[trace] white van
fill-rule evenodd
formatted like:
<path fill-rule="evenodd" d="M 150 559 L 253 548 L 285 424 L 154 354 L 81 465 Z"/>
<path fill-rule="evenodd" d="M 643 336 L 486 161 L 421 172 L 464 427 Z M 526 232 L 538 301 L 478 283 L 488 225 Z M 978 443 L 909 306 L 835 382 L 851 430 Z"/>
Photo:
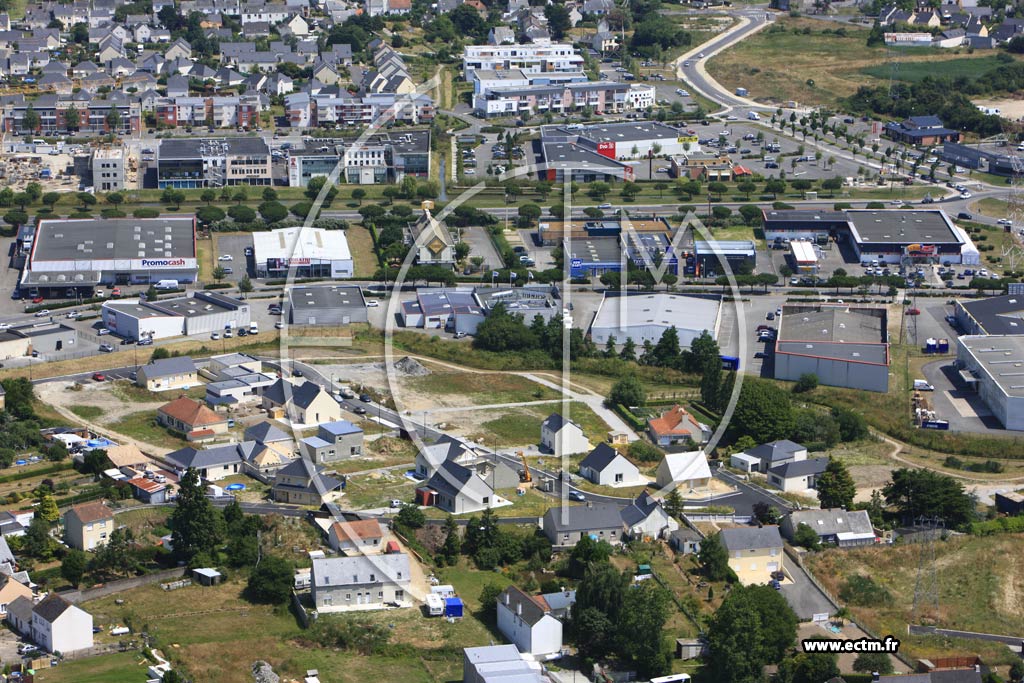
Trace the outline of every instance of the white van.
<path fill-rule="evenodd" d="M 750 111 L 752 112 L 748 112 L 748 118 L 749 120 L 758 121 L 760 120 L 760 115 L 756 112 Z"/>
<path fill-rule="evenodd" d="M 161 280 L 156 283 L 155 288 L 159 290 L 171 290 L 179 288 L 179 281 L 171 279 Z"/>
<path fill-rule="evenodd" d="M 252 335 L 258 334 L 259 331 L 257 322 L 254 321 L 250 323 L 249 330 L 249 334 L 254 334 Z"/>
<path fill-rule="evenodd" d="M 923 391 L 934 391 L 934 387 L 924 379 L 914 379 L 914 390 Z"/>

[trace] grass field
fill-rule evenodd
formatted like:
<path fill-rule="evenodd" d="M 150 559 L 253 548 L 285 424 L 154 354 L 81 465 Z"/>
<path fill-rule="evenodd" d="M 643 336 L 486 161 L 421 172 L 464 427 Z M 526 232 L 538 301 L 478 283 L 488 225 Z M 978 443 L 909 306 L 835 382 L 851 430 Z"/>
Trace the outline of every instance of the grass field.
<path fill-rule="evenodd" d="M 354 264 L 355 271 L 354 278 L 368 278 L 373 276 L 378 266 L 376 256 L 373 250 L 372 238 L 368 230 L 361 226 L 351 226 L 346 232 L 346 236 Z"/>
<path fill-rule="evenodd" d="M 203 399 L 206 393 L 205 386 L 201 383 L 185 391 L 154 392 L 125 380 L 119 380 L 114 382 L 112 393 L 124 402 L 153 402 L 168 401 L 183 395 L 196 399 Z"/>
<path fill-rule="evenodd" d="M 835 23 L 807 18 L 779 18 L 775 25 L 756 34 L 709 60 L 707 67 L 710 74 L 729 90 L 745 86 L 756 101 L 777 103 L 794 100 L 802 104 L 819 104 L 836 105 L 839 100 L 852 94 L 862 85 L 879 85 L 888 82 L 890 70 L 885 46 L 866 47 L 869 30 L 863 27 L 845 26 L 846 36 L 837 36 Z M 906 80 L 916 80 L 930 73 L 974 76 L 993 67 L 996 58 L 979 54 L 975 57 L 950 55 L 948 59 L 940 59 L 934 49 L 910 49 L 901 52 L 900 77 Z"/>
<path fill-rule="evenodd" d="M 353 476 L 348 477 L 344 496 L 340 502 L 343 507 L 357 509 L 365 509 L 388 506 L 390 500 L 397 499 L 406 502 L 412 502 L 416 483 L 406 477 L 403 470 L 391 470 L 387 472 Z"/>
<path fill-rule="evenodd" d="M 432 374 L 411 380 L 412 387 L 419 391 L 437 395 L 456 395 L 465 397 L 470 403 L 478 405 L 523 402 L 552 399 L 557 399 L 560 395 L 557 391 L 517 375 L 458 372 L 442 372 L 434 371 Z"/>
<path fill-rule="evenodd" d="M 552 413 L 560 410 L 560 404 L 549 404 L 506 409 L 500 410 L 500 415 L 482 424 L 483 430 L 472 435 L 472 439 L 489 446 L 494 444 L 500 447 L 519 446 L 540 443 L 540 422 Z M 569 418 L 580 425 L 588 439 L 593 443 L 598 443 L 606 438 L 608 427 L 605 422 L 586 405 L 579 402 L 571 402 Z"/>
<path fill-rule="evenodd" d="M 1024 593 L 1024 570 L 1019 563 L 1005 560 L 1016 555 L 1024 538 L 1020 535 L 1001 535 L 985 537 L 958 537 L 938 542 L 934 549 L 939 596 L 939 610 L 935 624 L 943 628 L 1001 634 L 1015 634 L 1024 629 L 1024 611 L 1021 598 Z M 892 605 L 879 607 L 850 606 L 857 620 L 865 623 L 878 634 L 901 634 L 901 652 L 913 658 L 980 654 L 987 663 L 1008 662 L 1014 655 L 1003 645 L 968 640 L 956 645 L 906 635 L 906 623 L 920 623 L 921 619 L 913 616 L 914 589 L 921 546 L 914 544 L 824 551 L 810 555 L 809 564 L 815 575 L 833 594 L 837 594 L 848 578 L 856 574 L 868 576 L 886 588 L 892 596 Z"/>
<path fill-rule="evenodd" d="M 1008 210 L 1008 205 L 1006 201 L 990 197 L 981 199 L 970 205 L 971 210 L 976 213 L 986 216 L 996 218 L 1006 218 Z"/>
<path fill-rule="evenodd" d="M 125 652 L 83 659 L 62 664 L 56 668 L 37 670 L 35 680 L 44 683 L 136 683 L 145 679 L 148 662 L 139 652 Z"/>
<path fill-rule="evenodd" d="M 70 407 L 71 412 L 85 420 L 94 420 L 100 417 L 104 414 L 104 410 L 96 406 L 88 405 L 75 405 Z"/>
<path fill-rule="evenodd" d="M 146 410 L 130 414 L 106 426 L 112 430 L 137 440 L 156 445 L 173 449 L 179 448 L 189 445 L 185 440 L 173 435 L 163 427 L 157 424 L 153 411 Z"/>

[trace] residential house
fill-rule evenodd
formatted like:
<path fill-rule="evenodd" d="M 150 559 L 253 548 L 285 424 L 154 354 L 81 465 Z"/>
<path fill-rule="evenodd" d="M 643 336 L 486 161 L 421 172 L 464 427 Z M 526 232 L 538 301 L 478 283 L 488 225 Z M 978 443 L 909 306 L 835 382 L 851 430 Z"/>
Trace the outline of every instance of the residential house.
<path fill-rule="evenodd" d="M 415 461 L 415 471 L 417 478 L 428 479 L 440 468 L 443 463 L 449 461 L 461 464 L 467 464 L 476 458 L 475 454 L 461 441 L 446 434 L 441 434 L 434 443 L 426 445 L 418 452 Z"/>
<path fill-rule="evenodd" d="M 697 420 L 684 409 L 677 404 L 657 417 L 648 419 L 648 432 L 653 442 L 660 447 L 665 449 L 678 448 L 695 448 L 707 443 L 711 433 L 710 428 Z"/>
<path fill-rule="evenodd" d="M 800 524 L 805 524 L 817 534 L 820 542 L 834 544 L 841 548 L 875 544 L 876 540 L 874 529 L 866 510 L 849 511 L 841 509 L 829 509 L 819 510 L 811 509 L 809 510 L 796 510 L 785 516 L 780 523 L 780 531 L 783 537 L 792 542 Z"/>
<path fill-rule="evenodd" d="M 294 446 L 293 442 L 283 443 L 264 443 L 256 441 L 253 449 L 243 455 L 242 471 L 266 483 L 272 481 L 280 469 L 294 461 L 295 457 Z"/>
<path fill-rule="evenodd" d="M 9 605 L 14 602 L 17 598 L 21 597 L 31 600 L 33 596 L 32 588 L 18 581 L 11 576 L 0 575 L 0 618 L 6 617 Z"/>
<path fill-rule="evenodd" d="M 605 443 L 601 443 L 596 447 L 580 462 L 579 471 L 581 476 L 594 484 L 614 487 L 643 485 L 647 480 L 641 476 L 638 468 L 612 447 Z"/>
<path fill-rule="evenodd" d="M 136 384 L 141 387 L 154 392 L 173 390 L 186 390 L 198 384 L 198 371 L 193 360 L 187 356 L 180 356 L 155 360 L 140 368 L 137 372 Z"/>
<path fill-rule="evenodd" d="M 964 669 L 940 668 L 922 673 L 895 675 L 873 675 L 871 680 L 877 683 L 980 683 L 988 677 L 983 678 L 980 666 L 976 666 Z"/>
<path fill-rule="evenodd" d="M 514 585 L 505 589 L 497 599 L 497 629 L 523 653 L 541 657 L 561 652 L 563 624 L 560 620 L 551 615 L 541 598 L 528 595 Z"/>
<path fill-rule="evenodd" d="M 431 215 L 432 203 L 424 202 L 421 216 L 414 223 L 410 223 L 406 232 L 406 242 L 412 245 L 416 255 L 416 262 L 420 265 L 434 265 L 448 267 L 453 267 L 456 261 L 454 248 L 455 241 L 447 227 Z"/>
<path fill-rule="evenodd" d="M 34 510 L 6 511 L 0 512 L 0 540 L 3 540 L 3 545 L 7 546 L 5 538 L 10 537 L 24 536 L 34 516 Z M 8 545 L 6 554 L 10 556 L 10 550 Z M 0 558 L 5 554 L 0 551 Z M 12 565 L 15 564 L 12 560 Z M 0 559 L 1 562 L 5 561 Z"/>
<path fill-rule="evenodd" d="M 156 465 L 154 461 L 140 451 L 137 445 L 131 443 L 111 446 L 106 449 L 108 459 L 113 466 L 128 476 L 132 476 L 136 473 L 144 471 Z"/>
<path fill-rule="evenodd" d="M 47 652 L 68 654 L 93 647 L 93 618 L 90 614 L 69 602 L 57 593 L 51 593 L 34 607 L 30 598 L 18 597 L 9 605 L 7 619 L 14 629 L 27 637 Z"/>
<path fill-rule="evenodd" d="M 361 456 L 364 433 L 362 429 L 347 421 L 342 420 L 335 422 L 331 422 L 319 425 L 317 436 L 302 439 L 301 444 L 304 455 L 313 462 L 320 464 L 350 459 Z"/>
<path fill-rule="evenodd" d="M 620 507 L 615 504 L 589 503 L 585 505 L 549 508 L 544 514 L 542 527 L 545 534 L 555 548 L 562 549 L 574 547 L 576 543 L 584 537 L 590 536 L 617 546 L 621 543 L 623 524 Z"/>
<path fill-rule="evenodd" d="M 648 539 L 660 539 L 679 528 L 679 523 L 665 511 L 661 501 L 655 499 L 648 493 L 644 491 L 626 507 L 622 509 L 621 516 L 626 533 L 632 538 Z"/>
<path fill-rule="evenodd" d="M 729 564 L 743 585 L 768 583 L 773 572 L 783 570 L 784 561 L 783 542 L 778 526 L 726 528 L 719 532 L 720 540 L 729 554 Z"/>
<path fill-rule="evenodd" d="M 228 418 L 215 412 L 201 403 L 187 397 L 182 396 L 158 408 L 157 413 L 157 422 L 170 430 L 184 435 L 188 441 L 197 441 L 207 439 L 226 434 L 228 430 Z"/>
<path fill-rule="evenodd" d="M 442 510 L 454 514 L 477 512 L 494 506 L 497 501 L 494 491 L 489 484 L 473 470 L 453 461 L 444 461 L 424 485 L 416 489 L 416 495 L 420 505 L 435 505 Z"/>
<path fill-rule="evenodd" d="M 64 515 L 63 525 L 65 542 L 73 548 L 81 550 L 93 550 L 107 543 L 110 534 L 115 529 L 114 514 L 104 501 L 93 501 L 72 506 Z"/>
<path fill-rule="evenodd" d="M 318 507 L 334 498 L 337 491 L 344 485 L 341 481 L 325 475 L 323 467 L 315 464 L 303 457 L 299 457 L 277 471 L 271 493 L 273 500 L 278 502 Z"/>
<path fill-rule="evenodd" d="M 244 434 L 244 439 L 266 444 L 284 444 L 284 447 L 294 451 L 294 440 L 293 436 L 289 434 L 270 421 L 263 421 L 246 427 Z"/>
<path fill-rule="evenodd" d="M 320 60 L 313 66 L 313 77 L 325 85 L 334 85 L 338 84 L 341 78 L 335 65 L 327 61 Z"/>
<path fill-rule="evenodd" d="M 489 31 L 488 38 L 488 45 L 496 45 L 514 44 L 516 40 L 515 32 L 510 27 L 504 26 L 496 26 Z"/>
<path fill-rule="evenodd" d="M 309 23 L 298 13 L 285 23 L 292 35 L 299 36 L 305 36 L 309 35 L 310 31 Z"/>
<path fill-rule="evenodd" d="M 201 478 L 207 482 L 215 482 L 224 478 L 240 472 L 246 455 L 257 447 L 255 442 L 247 441 L 245 442 L 216 446 L 200 450 L 192 447 L 186 447 L 170 453 L 164 456 L 164 459 L 172 465 L 180 475 L 189 469 L 195 469 Z"/>
<path fill-rule="evenodd" d="M 807 460 L 807 448 L 790 440 L 778 440 L 759 445 L 744 452 L 736 453 L 730 457 L 730 466 L 745 472 L 767 473 L 770 469 L 787 463 Z"/>
<path fill-rule="evenodd" d="M 798 492 L 816 488 L 817 480 L 827 467 L 829 459 L 823 457 L 785 464 L 774 467 L 768 471 L 768 484 L 787 492 Z"/>
<path fill-rule="evenodd" d="M 341 420 L 341 408 L 335 399 L 321 386 L 313 382 L 306 381 L 297 386 L 292 382 L 282 378 L 266 389 L 262 396 L 263 408 L 296 424 L 315 425 L 326 422 L 335 422 Z"/>
<path fill-rule="evenodd" d="M 659 464 L 656 473 L 656 483 L 663 489 L 670 486 L 694 490 L 707 486 L 711 478 L 711 474 L 706 455 L 702 450 L 683 453 L 667 453 Z"/>
<path fill-rule="evenodd" d="M 187 59 L 191 59 L 192 55 L 192 51 L 190 43 L 183 38 L 179 38 L 170 45 L 164 53 L 165 60 Z"/>
<path fill-rule="evenodd" d="M 412 596 L 408 594 L 411 581 L 410 559 L 405 553 L 391 553 L 370 557 L 360 555 L 341 557 L 319 558 L 313 560 L 311 574 L 311 589 L 313 602 L 318 612 L 329 612 L 382 609 L 390 605 L 409 606 Z"/>
<path fill-rule="evenodd" d="M 580 426 L 557 413 L 553 413 L 542 422 L 541 429 L 541 437 L 540 444 L 543 451 L 559 456 L 568 455 L 589 451 L 590 445 Z"/>
<path fill-rule="evenodd" d="M 357 553 L 366 554 L 381 553 L 384 549 L 383 538 L 384 534 L 380 523 L 375 519 L 367 519 L 363 520 L 351 520 L 334 522 L 328 530 L 328 543 L 333 550 L 347 554 Z"/>

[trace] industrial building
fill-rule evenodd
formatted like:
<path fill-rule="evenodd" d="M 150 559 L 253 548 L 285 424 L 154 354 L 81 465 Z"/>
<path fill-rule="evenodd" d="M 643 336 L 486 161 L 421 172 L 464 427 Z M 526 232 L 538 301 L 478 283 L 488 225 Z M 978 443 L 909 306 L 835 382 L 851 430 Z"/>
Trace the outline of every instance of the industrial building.
<path fill-rule="evenodd" d="M 562 309 L 554 297 L 557 292 L 556 288 L 545 286 L 526 286 L 522 287 L 479 287 L 474 290 L 474 296 L 482 308 L 488 313 L 498 305 L 502 305 L 510 313 L 522 316 L 526 323 L 530 324 L 536 316 L 540 316 L 546 321 L 555 316 L 562 313 Z"/>
<path fill-rule="evenodd" d="M 288 290 L 288 322 L 294 325 L 344 325 L 368 321 L 366 304 L 359 286 L 333 286 L 309 286 L 293 287 Z"/>
<path fill-rule="evenodd" d="M 576 135 L 578 144 L 591 149 L 606 157 L 619 160 L 645 158 L 652 156 L 673 156 L 700 151 L 698 137 L 662 123 L 651 121 L 631 121 L 627 122 L 590 125 L 564 129 Z"/>
<path fill-rule="evenodd" d="M 196 253 L 194 216 L 163 216 L 150 219 L 127 218 L 113 219 L 45 219 L 40 221 L 31 244 L 31 251 L 20 282 L 22 290 L 37 290 L 44 297 L 71 297 L 88 294 L 98 285 L 155 283 L 161 280 L 175 280 L 180 283 L 195 282 L 198 272 Z"/>
<path fill-rule="evenodd" d="M 477 326 L 485 317 L 485 311 L 476 298 L 473 291 L 468 289 L 434 289 L 422 288 L 417 291 L 416 300 L 403 302 L 399 316 L 399 324 L 404 327 L 450 330 L 457 333 L 474 334 Z"/>
<path fill-rule="evenodd" d="M 210 139 L 209 138 L 166 138 L 160 141 L 157 162 L 157 185 L 159 189 L 172 188 L 183 189 L 245 185 L 263 186 L 272 185 L 272 168 L 270 151 L 266 141 L 261 137 L 237 137 Z"/>
<path fill-rule="evenodd" d="M 617 236 L 598 236 L 566 240 L 563 247 L 566 260 L 569 262 L 571 277 L 575 278 L 598 277 L 607 272 L 622 272 L 626 267 L 626 257 Z"/>
<path fill-rule="evenodd" d="M 767 241 L 778 241 L 800 239 L 828 241 L 850 244 L 858 260 L 869 259 L 897 265 L 906 260 L 917 262 L 948 262 L 969 265 L 981 263 L 979 251 L 965 231 L 953 223 L 944 211 L 937 209 L 917 209 L 851 210 L 841 212 L 806 210 L 764 210 L 764 230 Z"/>
<path fill-rule="evenodd" d="M 793 271 L 802 274 L 815 274 L 818 272 L 820 265 L 816 249 L 814 243 L 808 240 L 794 240 L 790 242 L 790 253 L 789 257 L 792 262 Z"/>
<path fill-rule="evenodd" d="M 78 338 L 76 329 L 52 321 L 27 323 L 0 330 L 0 360 L 30 356 L 34 351 L 44 355 L 51 352 L 76 351 Z"/>
<path fill-rule="evenodd" d="M 600 154 L 595 150 L 583 146 L 571 140 L 554 140 L 544 139 L 542 143 L 543 166 L 539 174 L 540 179 L 555 182 L 569 181 L 586 183 L 598 181 L 611 182 L 616 180 L 631 181 L 635 180 L 635 172 L 632 166 Z"/>
<path fill-rule="evenodd" d="M 954 313 L 959 331 L 965 335 L 1024 335 L 1024 294 L 1008 294 L 1006 295 L 976 300 L 955 300 L 954 305 Z"/>
<path fill-rule="evenodd" d="M 354 270 L 354 265 L 344 230 L 328 230 L 317 228 L 296 226 L 265 232 L 252 233 L 256 276 L 263 278 L 352 278 Z"/>
<path fill-rule="evenodd" d="M 729 269 L 735 274 L 752 272 L 756 266 L 756 244 L 752 241 L 741 240 L 737 241 L 717 241 L 711 242 L 696 240 L 694 244 L 694 259 L 698 275 L 708 277 L 722 274 L 721 258 L 724 258 Z"/>
<path fill-rule="evenodd" d="M 795 381 L 805 374 L 814 374 L 823 385 L 882 392 L 888 391 L 889 368 L 889 351 L 886 309 L 878 308 L 808 304 L 810 305 L 784 305 L 774 352 L 775 379 Z"/>
<path fill-rule="evenodd" d="M 681 348 L 688 348 L 694 339 L 706 330 L 717 339 L 721 315 L 721 299 L 658 293 L 624 293 L 606 292 L 590 328 L 590 334 L 594 343 L 602 347 L 612 335 L 620 345 L 629 337 L 639 346 L 646 341 L 657 343 L 666 330 L 673 326 L 677 331 Z"/>
<path fill-rule="evenodd" d="M 251 320 L 251 309 L 247 302 L 210 291 L 196 290 L 191 296 L 151 301 L 142 301 L 138 299 L 124 299 L 105 302 L 100 310 L 104 326 L 116 335 L 128 339 L 160 339 L 185 335 L 189 336 L 249 327 Z"/>
<path fill-rule="evenodd" d="M 961 377 L 973 391 L 981 397 L 991 412 L 1007 430 L 1024 431 L 1024 335 L 991 335 L 986 336 L 960 336 L 957 341 L 957 364 Z"/>

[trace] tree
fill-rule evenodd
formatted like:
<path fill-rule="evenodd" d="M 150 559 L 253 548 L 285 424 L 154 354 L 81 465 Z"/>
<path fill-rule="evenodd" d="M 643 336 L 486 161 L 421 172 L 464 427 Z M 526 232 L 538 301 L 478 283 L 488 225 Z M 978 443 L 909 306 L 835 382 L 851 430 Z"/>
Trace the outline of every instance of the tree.
<path fill-rule="evenodd" d="M 572 26 L 571 20 L 568 9 L 564 5 L 558 4 L 547 4 L 544 9 L 544 14 L 548 21 L 548 29 L 553 40 L 561 40 L 565 34 Z"/>
<path fill-rule="evenodd" d="M 536 204 L 530 203 L 520 204 L 518 210 L 518 214 L 520 221 L 520 225 L 527 227 L 531 226 L 542 214 L 541 207 Z"/>
<path fill-rule="evenodd" d="M 944 520 L 947 528 L 957 528 L 972 520 L 974 516 L 974 501 L 965 491 L 961 483 L 951 477 L 929 470 L 921 470 L 902 468 L 891 472 L 891 481 L 883 487 L 882 493 L 888 506 L 894 507 L 905 520 L 912 520 L 921 516 L 936 517 Z"/>
<path fill-rule="evenodd" d="M 480 607 L 481 616 L 485 622 L 493 623 L 496 619 L 497 601 L 503 591 L 502 587 L 495 584 L 488 584 L 481 590 L 480 601 L 481 609 Z"/>
<path fill-rule="evenodd" d="M 119 192 L 113 192 L 106 195 L 105 201 L 110 204 L 114 206 L 119 206 L 125 201 L 125 197 L 123 193 Z"/>
<path fill-rule="evenodd" d="M 185 194 L 183 191 L 168 187 L 161 193 L 160 201 L 176 209 L 180 207 L 181 203 L 185 201 Z"/>
<path fill-rule="evenodd" d="M 29 216 L 25 211 L 17 209 L 12 209 L 4 214 L 3 218 L 4 222 L 14 227 L 18 227 L 25 224 L 29 221 Z"/>
<path fill-rule="evenodd" d="M 65 128 L 70 131 L 77 131 L 80 126 L 80 114 L 77 108 L 72 103 L 64 112 L 64 120 Z"/>
<path fill-rule="evenodd" d="M 839 427 L 841 440 L 845 442 L 855 441 L 867 438 L 870 432 L 867 422 L 863 415 L 847 408 L 836 407 L 832 409 L 832 416 L 836 421 Z"/>
<path fill-rule="evenodd" d="M 793 387 L 793 393 L 805 393 L 813 390 L 817 387 L 819 382 L 816 374 L 812 373 L 802 373 Z"/>
<path fill-rule="evenodd" d="M 30 555 L 42 561 L 48 561 L 52 558 L 55 542 L 50 535 L 50 524 L 44 520 L 41 516 L 37 515 L 32 520 L 22 539 L 22 548 Z"/>
<path fill-rule="evenodd" d="M 285 219 L 288 215 L 288 210 L 282 203 L 275 201 L 265 201 L 259 205 L 258 209 L 260 214 L 267 223 L 274 223 Z"/>
<path fill-rule="evenodd" d="M 426 522 L 426 515 L 416 506 L 411 504 L 407 504 L 402 506 L 395 518 L 395 523 L 408 529 L 418 529 L 423 527 Z"/>
<path fill-rule="evenodd" d="M 449 514 L 445 523 L 445 540 L 440 552 L 441 555 L 445 557 L 448 563 L 454 563 L 457 559 L 461 552 L 462 546 L 461 536 L 457 525 L 453 516 Z"/>
<path fill-rule="evenodd" d="M 362 205 L 362 201 L 366 196 L 366 190 L 362 188 L 354 188 L 351 193 L 352 199 L 357 201 L 358 205 Z"/>
<path fill-rule="evenodd" d="M 219 282 L 225 277 L 226 277 L 227 273 L 223 266 L 217 265 L 213 270 L 211 274 L 216 281 Z"/>
<path fill-rule="evenodd" d="M 663 332 L 653 350 L 653 361 L 651 364 L 658 366 L 672 366 L 677 360 L 680 354 L 680 348 L 678 332 L 673 325 Z"/>
<path fill-rule="evenodd" d="M 242 205 L 233 205 L 228 208 L 227 213 L 236 223 L 252 223 L 256 218 L 256 211 L 250 207 Z"/>
<path fill-rule="evenodd" d="M 613 551 L 611 545 L 604 541 L 594 540 L 592 536 L 586 535 L 574 546 L 569 557 L 567 572 L 571 578 L 583 579 L 589 567 L 593 564 L 607 563 Z"/>
<path fill-rule="evenodd" d="M 55 500 L 51 494 L 45 494 L 42 498 L 37 509 L 37 515 L 50 524 L 56 523 L 60 516 L 59 510 Z"/>
<path fill-rule="evenodd" d="M 161 683 L 188 683 L 184 676 L 174 669 L 168 669 L 163 675 L 161 679 Z"/>
<path fill-rule="evenodd" d="M 219 206 L 208 205 L 199 207 L 196 212 L 196 216 L 199 222 L 208 225 L 215 223 L 224 219 L 226 214 Z"/>
<path fill-rule="evenodd" d="M 710 679 L 718 683 L 746 683 L 762 680 L 763 666 L 781 662 L 796 637 L 797 618 L 780 593 L 768 585 L 734 586 L 711 619 L 707 634 Z"/>
<path fill-rule="evenodd" d="M 644 581 L 625 593 L 619 616 L 615 623 L 617 634 L 616 650 L 644 679 L 667 674 L 672 666 L 664 629 L 669 612 L 669 595 L 665 588 L 654 581 Z"/>
<path fill-rule="evenodd" d="M 841 189 L 843 184 L 843 179 L 837 176 L 824 179 L 821 184 L 822 188 L 830 192 L 830 196 L 834 196 L 835 191 Z M 831 156 L 828 161 L 830 165 L 835 162 Z"/>
<path fill-rule="evenodd" d="M 1021 683 L 1024 679 L 1024 660 L 1016 659 L 1010 667 L 1009 672 L 1010 680 L 1014 683 Z"/>
<path fill-rule="evenodd" d="M 39 114 L 35 111 L 33 106 L 30 103 L 23 114 L 22 123 L 22 130 L 29 133 L 35 133 L 39 128 L 41 120 Z"/>
<path fill-rule="evenodd" d="M 43 204 L 51 209 L 60 201 L 61 194 L 56 192 L 49 192 L 42 195 L 41 199 Z"/>
<path fill-rule="evenodd" d="M 588 193 L 595 199 L 599 201 L 603 200 L 607 195 L 610 190 L 609 183 L 598 181 L 597 182 L 593 182 L 588 185 Z"/>
<path fill-rule="evenodd" d="M 186 561 L 190 561 L 199 553 L 212 554 L 221 540 L 223 530 L 220 523 L 221 519 L 206 496 L 197 471 L 193 468 L 188 468 L 180 481 L 176 506 L 169 519 L 172 532 L 172 545 L 176 556 Z"/>
<path fill-rule="evenodd" d="M 631 337 L 627 337 L 622 347 L 619 352 L 619 358 L 625 361 L 632 362 L 636 361 L 636 346 Z"/>
<path fill-rule="evenodd" d="M 774 385 L 757 380 L 747 379 L 743 384 L 735 410 L 731 427 L 738 433 L 748 435 L 760 444 L 775 440 L 789 438 L 795 426 L 795 418 L 789 394 Z"/>
<path fill-rule="evenodd" d="M 216 198 L 216 193 L 212 189 L 208 189 L 202 191 L 200 195 L 200 200 L 210 205 Z"/>
<path fill-rule="evenodd" d="M 708 184 L 708 191 L 716 195 L 719 200 L 723 197 L 721 196 L 728 191 L 728 186 L 724 183 L 719 181 L 715 181 Z"/>
<path fill-rule="evenodd" d="M 817 488 L 817 494 L 823 509 L 839 508 L 848 509 L 852 507 L 854 498 L 856 494 L 856 485 L 845 463 L 831 456 L 827 468 L 818 479 Z"/>
<path fill-rule="evenodd" d="M 698 555 L 698 559 L 701 563 L 704 576 L 713 581 L 731 580 L 736 576 L 728 563 L 728 552 L 722 542 L 720 535 L 717 533 L 708 537 L 702 541 Z"/>
<path fill-rule="evenodd" d="M 780 663 L 776 680 L 780 683 L 821 683 L 840 675 L 837 663 L 839 655 L 831 653 L 799 653 L 791 657 L 787 658 Z"/>
<path fill-rule="evenodd" d="M 241 279 L 238 284 L 239 291 L 243 293 L 248 293 L 253 291 L 254 287 L 247 273 Z"/>
<path fill-rule="evenodd" d="M 635 374 L 629 374 L 616 382 L 612 387 L 609 394 L 608 401 L 610 405 L 622 405 L 628 408 L 638 406 L 643 406 L 646 401 L 646 392 L 642 384 Z"/>
<path fill-rule="evenodd" d="M 85 573 L 88 561 L 88 557 L 84 551 L 76 549 L 70 549 L 62 561 L 60 571 L 63 578 L 74 587 L 77 588 L 81 581 Z"/>
<path fill-rule="evenodd" d="M 104 119 L 108 131 L 112 133 L 120 129 L 122 120 L 121 115 L 116 106 L 112 104 Z"/>
<path fill-rule="evenodd" d="M 785 192 L 786 184 L 784 180 L 772 178 L 765 183 L 765 192 L 773 194 L 773 199 L 776 199 L 778 194 Z"/>
<path fill-rule="evenodd" d="M 858 655 L 853 662 L 853 670 L 860 673 L 878 673 L 882 675 L 888 675 L 893 673 L 894 669 L 891 658 L 887 653 L 875 652 L 866 652 Z M 1013 680 L 1020 681 L 1019 677 Z"/>
<path fill-rule="evenodd" d="M 816 532 L 808 525 L 801 522 L 794 533 L 793 544 L 812 550 L 820 550 L 820 545 L 819 538 Z"/>
<path fill-rule="evenodd" d="M 677 488 L 673 488 L 664 498 L 664 508 L 666 513 L 673 518 L 680 518 L 685 508 L 685 504 Z"/>
<path fill-rule="evenodd" d="M 76 194 L 76 198 L 81 205 L 82 210 L 86 210 L 97 203 L 97 198 L 92 194 L 88 192 L 80 192 Z"/>
<path fill-rule="evenodd" d="M 284 559 L 274 555 L 268 555 L 261 560 L 259 564 L 253 571 L 248 581 L 247 588 L 248 595 L 252 601 L 273 604 L 281 604 L 287 601 L 291 592 L 294 580 L 294 568 Z"/>
<path fill-rule="evenodd" d="M 756 184 L 750 180 L 743 180 L 737 184 L 737 189 L 745 195 L 749 201 L 750 194 L 756 191 Z"/>

